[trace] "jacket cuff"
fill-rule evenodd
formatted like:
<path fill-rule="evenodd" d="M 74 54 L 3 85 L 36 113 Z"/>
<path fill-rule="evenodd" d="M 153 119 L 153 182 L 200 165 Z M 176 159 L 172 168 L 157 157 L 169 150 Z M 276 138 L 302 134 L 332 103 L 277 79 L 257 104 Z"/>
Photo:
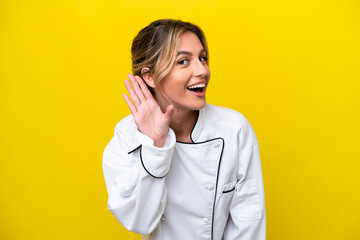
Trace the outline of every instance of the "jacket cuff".
<path fill-rule="evenodd" d="M 154 146 L 154 143 L 152 139 L 146 135 L 141 133 L 137 129 L 136 136 L 141 144 L 140 151 L 140 158 L 142 165 L 147 173 L 153 177 L 158 178 L 162 178 L 166 176 L 170 168 L 171 162 L 172 157 L 175 146 L 176 140 L 175 134 L 171 128 L 169 128 L 169 132 L 164 143 L 163 147 L 159 148 Z"/>

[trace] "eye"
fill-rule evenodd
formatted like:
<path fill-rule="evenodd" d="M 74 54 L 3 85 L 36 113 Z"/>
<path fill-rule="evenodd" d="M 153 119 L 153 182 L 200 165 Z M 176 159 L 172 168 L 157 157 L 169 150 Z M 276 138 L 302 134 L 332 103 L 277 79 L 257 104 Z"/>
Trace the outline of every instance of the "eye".
<path fill-rule="evenodd" d="M 203 57 L 199 57 L 199 59 L 201 62 L 205 62 L 209 59 L 205 56 L 201 56 Z"/>
<path fill-rule="evenodd" d="M 187 59 L 183 59 L 177 62 L 179 63 L 177 64 L 181 65 L 185 65 L 189 62 L 188 61 Z"/>

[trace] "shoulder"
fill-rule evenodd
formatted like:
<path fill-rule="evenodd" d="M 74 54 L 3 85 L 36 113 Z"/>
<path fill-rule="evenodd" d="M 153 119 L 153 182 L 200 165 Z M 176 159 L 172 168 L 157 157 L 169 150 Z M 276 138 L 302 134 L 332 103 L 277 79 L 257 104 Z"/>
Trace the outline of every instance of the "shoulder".
<path fill-rule="evenodd" d="M 227 108 L 208 104 L 203 109 L 204 113 L 204 117 L 206 124 L 207 129 L 217 129 L 217 135 L 220 129 L 222 136 L 235 136 L 238 140 L 240 148 L 242 151 L 246 152 L 258 143 L 256 135 L 251 125 L 244 115 L 234 110 Z M 228 133 L 229 135 L 225 134 Z"/>
<path fill-rule="evenodd" d="M 119 142 L 118 146 L 120 146 L 121 145 L 123 149 L 128 152 L 133 150 L 143 143 L 143 137 L 141 137 L 142 134 L 138 131 L 137 127 L 132 115 L 130 114 L 121 120 L 116 124 L 114 134 L 114 138 Z"/>
<path fill-rule="evenodd" d="M 205 121 L 209 123 L 221 125 L 225 127 L 231 128 L 235 130 L 238 130 L 242 128 L 246 128 L 251 127 L 250 123 L 249 122 L 245 117 L 244 115 L 237 111 L 224 107 L 212 105 L 207 103 L 203 110 L 204 112 L 205 117 Z"/>
<path fill-rule="evenodd" d="M 135 129 L 136 129 L 136 125 L 132 115 L 130 114 L 118 122 L 115 127 L 115 130 L 122 132 L 131 131 Z"/>

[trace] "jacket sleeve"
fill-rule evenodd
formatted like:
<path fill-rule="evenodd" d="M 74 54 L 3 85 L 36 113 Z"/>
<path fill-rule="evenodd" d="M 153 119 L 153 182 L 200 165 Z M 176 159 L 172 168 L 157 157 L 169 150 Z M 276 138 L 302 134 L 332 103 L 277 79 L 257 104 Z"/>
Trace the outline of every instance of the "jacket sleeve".
<path fill-rule="evenodd" d="M 266 224 L 265 203 L 264 190 L 261 166 L 259 151 L 259 145 L 254 132 L 249 123 L 246 120 L 246 124 L 239 135 L 239 144 L 240 151 L 239 164 L 237 176 L 238 180 L 236 184 L 233 197 L 230 204 L 230 213 L 224 234 L 224 240 L 234 240 L 238 239 L 245 240 L 262 240 L 266 239 Z"/>
<path fill-rule="evenodd" d="M 170 129 L 163 148 L 158 148 L 153 145 L 152 139 L 141 133 L 137 130 L 136 126 L 123 130 L 117 126 L 113 137 L 104 150 L 103 159 L 103 171 L 108 194 L 108 202 L 107 207 L 121 224 L 128 230 L 141 234 L 149 234 L 156 228 L 164 211 L 167 197 L 167 190 L 165 184 L 165 177 L 170 167 L 173 152 L 176 140 L 174 132 Z M 139 146 L 134 148 L 135 144 Z"/>

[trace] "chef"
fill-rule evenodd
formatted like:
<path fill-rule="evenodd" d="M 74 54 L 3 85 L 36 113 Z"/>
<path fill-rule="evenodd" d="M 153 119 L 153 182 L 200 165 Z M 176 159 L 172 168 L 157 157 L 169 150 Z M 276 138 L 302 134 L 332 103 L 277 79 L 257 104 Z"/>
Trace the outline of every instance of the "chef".
<path fill-rule="evenodd" d="M 129 74 L 125 84 L 130 96 L 123 95 L 131 113 L 116 125 L 114 135 L 105 149 L 103 157 L 103 169 L 108 195 L 108 208 L 126 229 L 144 235 L 143 239 L 166 240 L 201 240 L 258 240 L 266 238 L 266 222 L 264 192 L 258 142 L 252 127 L 243 115 L 233 110 L 206 103 L 205 94 L 210 78 L 208 46 L 202 30 L 196 25 L 178 20 L 163 19 L 151 23 L 139 32 L 132 44 L 132 63 L 134 75 Z"/>

